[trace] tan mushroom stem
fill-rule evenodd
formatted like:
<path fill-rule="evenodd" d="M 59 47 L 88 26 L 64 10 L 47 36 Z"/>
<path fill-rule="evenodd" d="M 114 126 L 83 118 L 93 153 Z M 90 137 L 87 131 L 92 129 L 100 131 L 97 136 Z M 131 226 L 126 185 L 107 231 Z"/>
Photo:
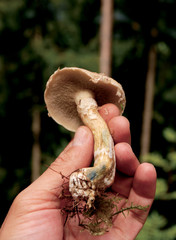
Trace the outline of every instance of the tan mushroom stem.
<path fill-rule="evenodd" d="M 103 191 L 108 187 L 111 186 L 114 181 L 115 174 L 116 164 L 114 149 L 114 143 L 106 123 L 100 115 L 98 111 L 98 106 L 94 98 L 93 94 L 89 91 L 81 91 L 75 95 L 75 100 L 77 107 L 78 112 L 84 124 L 90 128 L 93 134 L 94 138 L 94 163 L 93 167 L 85 168 L 79 170 L 71 174 L 70 179 L 69 186 L 69 190 L 75 199 L 84 198 L 88 199 L 87 202 L 88 207 L 90 208 L 95 199 L 96 195 Z"/>

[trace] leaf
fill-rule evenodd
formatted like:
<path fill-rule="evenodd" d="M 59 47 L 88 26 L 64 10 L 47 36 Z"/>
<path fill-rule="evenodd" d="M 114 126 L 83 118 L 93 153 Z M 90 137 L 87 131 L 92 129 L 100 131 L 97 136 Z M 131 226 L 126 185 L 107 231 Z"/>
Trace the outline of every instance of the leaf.
<path fill-rule="evenodd" d="M 165 139 L 169 142 L 174 143 L 176 143 L 176 131 L 173 129 L 169 127 L 165 128 L 163 131 L 163 135 Z"/>
<path fill-rule="evenodd" d="M 161 178 L 157 179 L 156 191 L 155 198 L 160 198 L 165 195 L 167 194 L 168 185 L 166 180 Z"/>
<path fill-rule="evenodd" d="M 167 154 L 167 159 L 169 160 L 171 169 L 174 170 L 176 169 L 176 151 L 174 151 Z"/>
<path fill-rule="evenodd" d="M 174 240 L 176 235 L 176 225 L 174 225 L 165 229 L 167 223 L 167 219 L 155 211 L 148 217 L 148 218 L 142 230 L 137 237 L 136 240 L 167 240 Z"/>

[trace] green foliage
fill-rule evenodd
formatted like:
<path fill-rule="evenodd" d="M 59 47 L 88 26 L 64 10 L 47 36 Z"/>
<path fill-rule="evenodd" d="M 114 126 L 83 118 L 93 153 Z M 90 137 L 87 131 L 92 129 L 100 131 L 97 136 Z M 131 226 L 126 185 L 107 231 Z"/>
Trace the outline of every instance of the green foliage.
<path fill-rule="evenodd" d="M 166 169 L 168 169 L 168 165 L 166 160 L 163 158 L 161 154 L 157 153 L 150 153 L 144 156 L 142 156 L 142 162 L 149 162 L 153 163 L 156 167 L 160 167 L 160 168 L 168 170 Z"/>
<path fill-rule="evenodd" d="M 170 192 L 168 192 L 168 183 L 165 179 L 161 178 L 159 178 L 157 179 L 157 183 L 156 194 L 155 199 L 162 200 L 176 200 L 176 191 Z"/>
<path fill-rule="evenodd" d="M 163 135 L 165 139 L 169 142 L 174 143 L 176 143 L 176 131 L 172 128 L 168 127 L 163 130 Z"/>
<path fill-rule="evenodd" d="M 143 161 L 151 162 L 156 167 L 158 172 L 158 176 L 156 190 L 155 201 L 160 202 L 168 202 L 168 206 L 170 202 L 176 201 L 176 191 L 175 187 L 176 183 L 176 148 L 172 147 L 168 153 L 167 153 L 165 158 L 162 157 L 162 155 L 156 152 L 155 153 L 151 153 L 143 157 Z M 174 240 L 176 235 L 176 225 L 175 221 L 171 224 L 168 219 L 161 214 L 155 210 L 151 214 L 146 223 L 142 231 L 139 235 L 137 239 L 151 240 L 154 239 L 167 239 Z M 176 133 L 173 128 L 168 127 L 163 130 L 163 137 L 170 143 L 174 143 L 175 147 Z M 166 208 L 164 212 L 168 212 Z M 171 215 L 173 213 L 170 213 L 170 217 Z M 164 177 L 162 177 L 164 173 Z M 162 210 L 163 213 L 163 209 Z"/>
<path fill-rule="evenodd" d="M 174 240 L 176 235 L 176 225 L 170 226 L 172 227 L 167 228 L 167 223 L 168 223 L 167 219 L 159 214 L 155 211 L 154 211 L 149 217 L 146 222 L 143 229 L 140 233 L 136 239 L 139 240 L 139 239 L 146 240 L 166 240 L 164 239 L 170 240 Z"/>
<path fill-rule="evenodd" d="M 122 40 L 124 41 L 118 39 L 118 40 L 115 39 L 113 43 L 113 51 L 114 55 L 118 54 L 117 55 L 119 56 L 115 56 L 115 62 L 114 63 L 117 67 L 121 65 L 124 61 L 127 56 L 134 47 L 135 43 L 133 40 L 134 39 L 127 39 L 126 41 Z"/>
<path fill-rule="evenodd" d="M 18 0 L 14 1 L 12 0 L 8 0 L 8 4 L 6 0 L 1 0 L 0 3 L 0 31 L 2 31 L 6 29 L 4 28 L 9 28 L 14 31 L 18 29 L 19 27 L 18 22 L 16 20 L 18 17 L 18 12 L 24 5 L 24 1 L 22 0 Z"/>

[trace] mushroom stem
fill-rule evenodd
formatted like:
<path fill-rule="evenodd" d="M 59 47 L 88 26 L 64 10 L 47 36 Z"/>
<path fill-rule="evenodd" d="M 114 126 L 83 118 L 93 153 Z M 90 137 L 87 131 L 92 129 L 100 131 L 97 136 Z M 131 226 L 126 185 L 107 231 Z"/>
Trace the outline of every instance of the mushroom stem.
<path fill-rule="evenodd" d="M 92 93 L 88 91 L 84 91 L 76 94 L 75 101 L 77 105 L 77 109 L 80 116 L 84 124 L 90 128 L 93 134 L 94 138 L 94 163 L 93 167 L 85 168 L 79 170 L 71 174 L 70 178 L 69 189 L 72 195 L 75 199 L 82 198 L 87 198 L 87 204 L 90 209 L 94 201 L 96 196 L 102 191 L 104 191 L 107 187 L 111 186 L 114 181 L 116 164 L 114 149 L 114 143 L 106 123 L 100 115 L 98 111 L 98 106 L 94 98 Z"/>

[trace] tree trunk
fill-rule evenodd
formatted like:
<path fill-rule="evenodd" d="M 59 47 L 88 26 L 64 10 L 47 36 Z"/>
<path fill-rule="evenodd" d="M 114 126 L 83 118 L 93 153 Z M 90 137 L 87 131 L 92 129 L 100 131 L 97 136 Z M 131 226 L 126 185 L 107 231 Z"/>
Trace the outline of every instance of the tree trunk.
<path fill-rule="evenodd" d="M 147 154 L 150 150 L 151 134 L 152 118 L 153 110 L 154 90 L 155 83 L 156 67 L 156 59 L 157 55 L 156 50 L 154 45 L 152 45 L 149 51 L 148 62 L 148 70 L 146 78 L 145 95 L 144 104 L 143 121 L 142 125 L 141 144 L 141 151 L 140 155 L 142 156 Z"/>
<path fill-rule="evenodd" d="M 112 53 L 112 40 L 113 22 L 113 0 L 101 0 L 101 17 L 100 36 L 100 72 L 104 73 L 108 76 L 111 76 L 111 71 Z"/>
<path fill-rule="evenodd" d="M 40 144 L 39 139 L 41 127 L 40 118 L 40 112 L 38 108 L 37 107 L 33 109 L 32 116 L 32 128 L 34 143 L 33 141 L 32 154 L 32 171 L 31 178 L 32 182 L 37 179 L 40 175 L 40 171 L 41 153 Z"/>

